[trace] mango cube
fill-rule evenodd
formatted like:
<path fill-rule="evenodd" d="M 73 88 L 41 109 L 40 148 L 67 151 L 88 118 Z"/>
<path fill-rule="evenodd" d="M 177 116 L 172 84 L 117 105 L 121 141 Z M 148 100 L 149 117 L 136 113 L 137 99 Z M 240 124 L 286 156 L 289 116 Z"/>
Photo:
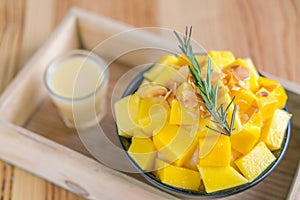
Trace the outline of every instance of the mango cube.
<path fill-rule="evenodd" d="M 235 61 L 235 58 L 231 51 L 209 51 L 208 54 L 209 55 L 211 59 L 213 64 L 218 67 L 221 68 L 223 68 Z"/>
<path fill-rule="evenodd" d="M 264 142 L 268 147 L 271 150 L 276 150 L 281 148 L 282 141 L 283 141 L 288 124 L 289 121 L 292 115 L 283 110 L 277 109 L 276 109 L 273 116 L 265 122 L 263 128 L 262 126 L 261 136 L 260 140 Z"/>
<path fill-rule="evenodd" d="M 259 77 L 258 82 L 260 87 L 266 88 L 267 90 L 271 92 L 272 91 L 277 87 L 279 87 L 277 86 L 281 84 L 276 80 L 271 79 L 264 77 L 260 76 L 262 77 Z"/>
<path fill-rule="evenodd" d="M 251 59 L 250 58 L 247 58 L 243 59 L 239 59 L 237 60 L 241 60 L 243 64 L 241 65 L 247 67 L 250 71 L 251 73 L 249 81 L 249 89 L 254 92 L 255 92 L 259 89 L 259 85 L 258 80 L 260 76 L 259 75 Z"/>
<path fill-rule="evenodd" d="M 279 109 L 283 109 L 286 104 L 288 98 L 284 88 L 281 85 L 279 86 L 272 91 L 276 98 L 277 98 L 278 102 L 276 107 Z"/>
<path fill-rule="evenodd" d="M 257 102 L 259 109 L 262 114 L 263 119 L 267 119 L 271 117 L 273 115 L 277 105 L 278 101 L 274 94 L 273 94 L 266 89 L 264 88 L 260 88 L 256 93 L 257 98 Z"/>
<path fill-rule="evenodd" d="M 160 73 L 153 79 L 153 82 L 160 85 L 164 85 L 168 82 L 172 80 L 176 72 L 176 70 L 174 68 L 170 67 L 164 67 Z"/>
<path fill-rule="evenodd" d="M 139 96 L 136 94 L 132 95 L 130 95 L 121 99 L 115 103 L 115 110 L 116 122 L 118 127 L 122 132 L 118 132 L 120 133 L 124 132 L 125 133 L 130 136 L 131 135 L 132 136 L 134 131 L 139 127 L 137 120 L 138 118 L 138 112 L 140 100 Z"/>
<path fill-rule="evenodd" d="M 171 165 L 168 165 L 168 166 L 162 169 L 160 173 L 161 181 L 166 184 L 176 187 L 185 189 L 194 190 L 198 190 L 200 185 L 200 181 L 201 181 L 199 172 L 193 170 L 175 166 Z"/>
<path fill-rule="evenodd" d="M 169 110 L 168 106 L 163 103 L 160 98 L 146 98 L 140 100 L 140 104 L 138 114 L 138 123 L 146 136 L 151 136 L 156 133 L 163 128 L 166 123 L 167 123 L 169 114 Z"/>
<path fill-rule="evenodd" d="M 254 78 L 257 82 L 259 78 L 260 77 L 258 72 L 255 67 L 251 59 L 252 58 L 243 58 L 245 59 L 241 59 L 244 61 L 245 65 L 251 72 L 251 74 L 255 75 L 254 76 Z"/>
<path fill-rule="evenodd" d="M 236 159 L 235 163 L 244 176 L 250 181 L 252 181 L 260 175 L 263 171 L 269 167 L 272 162 L 276 159 L 274 155 L 272 153 L 267 147 L 264 142 L 260 142 L 248 153 L 237 160 Z"/>
<path fill-rule="evenodd" d="M 206 127 L 209 126 L 209 127 L 213 125 L 213 124 L 210 119 L 199 118 L 198 129 L 198 133 L 199 137 L 203 137 L 202 138 L 206 136 L 209 130 L 210 129 Z"/>
<path fill-rule="evenodd" d="M 261 129 L 262 125 L 260 124 L 250 123 L 253 121 L 249 121 L 245 124 L 244 124 L 242 129 L 240 132 L 232 134 L 230 138 L 232 147 L 236 150 L 243 154 L 245 154 L 249 152 L 254 146 L 257 142 L 260 136 Z"/>
<path fill-rule="evenodd" d="M 274 80 L 263 77 L 259 77 L 258 81 L 261 87 L 266 88 L 268 91 L 273 93 L 277 99 L 278 100 L 277 107 L 277 108 L 282 109 L 285 105 L 287 100 L 287 96 L 285 90 L 280 84 L 277 80 Z"/>
<path fill-rule="evenodd" d="M 159 75 L 163 72 L 166 67 L 169 67 L 177 63 L 178 60 L 176 56 L 172 55 L 166 55 L 168 56 L 163 56 L 158 63 L 154 66 L 148 71 L 144 73 L 144 77 L 150 81 L 154 81 L 158 75 Z"/>
<path fill-rule="evenodd" d="M 170 118 L 169 122 L 170 124 L 181 125 L 192 125 L 197 123 L 198 121 L 198 112 L 200 112 L 196 109 L 188 108 L 182 103 L 176 100 L 173 100 L 172 102 L 170 114 Z"/>
<path fill-rule="evenodd" d="M 156 155 L 156 150 L 153 144 L 151 139 L 147 138 L 139 138 L 133 137 L 132 140 L 132 142 L 128 150 L 129 155 L 130 155 L 139 166 L 139 167 L 145 171 L 152 171 L 154 166 L 154 163 Z"/>
<path fill-rule="evenodd" d="M 230 166 L 232 167 L 239 172 L 240 172 L 238 168 L 235 163 L 235 161 L 243 155 L 244 154 L 242 154 L 239 152 L 233 149 L 231 149 L 231 157 Z"/>
<path fill-rule="evenodd" d="M 189 130 L 183 127 L 181 127 L 174 125 L 166 124 L 164 128 L 155 135 L 153 137 L 153 142 L 156 148 L 164 157 L 169 163 L 173 163 L 177 165 L 177 166 L 181 166 L 190 159 L 197 145 L 198 139 L 196 130 Z"/>
<path fill-rule="evenodd" d="M 199 139 L 199 158 L 198 165 L 201 166 L 215 166 L 213 167 L 229 166 L 230 164 L 231 152 L 231 145 L 229 136 L 221 135 L 219 133 L 211 132 L 211 135 Z"/>
<path fill-rule="evenodd" d="M 254 100 L 256 100 L 256 96 L 249 90 L 247 90 L 243 88 L 239 89 L 241 90 L 236 91 L 232 91 L 231 94 L 232 99 L 235 95 L 235 100 L 234 102 L 237 106 L 238 104 L 239 111 L 242 113 L 246 112 L 251 106 Z"/>
<path fill-rule="evenodd" d="M 205 188 L 206 192 L 210 193 L 230 188 L 234 187 L 248 183 L 248 180 L 246 179 L 232 167 L 231 166 L 223 167 L 208 167 L 198 166 Z"/>
<path fill-rule="evenodd" d="M 197 145 L 194 150 L 194 152 L 193 152 L 191 157 L 188 161 L 183 164 L 183 167 L 185 167 L 189 169 L 195 170 L 199 170 L 197 168 L 198 161 L 199 155 L 198 157 L 199 150 L 198 145 Z"/>
<path fill-rule="evenodd" d="M 164 168 L 170 165 L 170 164 L 161 159 L 157 158 L 155 160 L 154 170 L 153 173 L 159 178 L 161 179 L 161 173 Z"/>

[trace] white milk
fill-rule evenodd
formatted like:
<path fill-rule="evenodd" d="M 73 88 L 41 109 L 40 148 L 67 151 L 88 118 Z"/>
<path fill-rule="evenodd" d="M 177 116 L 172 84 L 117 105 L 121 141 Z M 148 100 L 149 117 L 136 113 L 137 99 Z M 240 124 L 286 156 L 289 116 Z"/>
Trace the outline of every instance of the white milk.
<path fill-rule="evenodd" d="M 105 62 L 95 55 L 83 50 L 78 50 L 59 58 L 50 64 L 45 76 L 46 85 L 52 98 L 67 126 L 73 127 L 82 128 L 96 124 L 104 115 L 106 110 L 106 105 L 105 104 L 107 85 L 109 76 L 108 69 L 105 69 Z"/>

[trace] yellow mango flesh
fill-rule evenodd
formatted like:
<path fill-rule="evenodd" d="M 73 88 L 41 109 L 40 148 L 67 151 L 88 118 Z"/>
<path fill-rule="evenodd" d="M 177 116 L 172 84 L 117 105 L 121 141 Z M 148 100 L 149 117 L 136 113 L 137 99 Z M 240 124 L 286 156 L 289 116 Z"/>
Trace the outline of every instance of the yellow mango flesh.
<path fill-rule="evenodd" d="M 281 86 L 279 86 L 273 90 L 273 94 L 274 94 L 278 101 L 277 106 L 275 106 L 279 109 L 283 109 L 286 104 L 288 98 L 284 88 Z"/>
<path fill-rule="evenodd" d="M 260 175 L 263 171 L 269 167 L 272 162 L 276 159 L 274 155 L 272 153 L 267 147 L 264 142 L 260 142 L 248 153 L 237 160 L 236 159 L 235 163 L 244 176 L 250 181 L 252 181 Z"/>
<path fill-rule="evenodd" d="M 176 70 L 174 68 L 170 67 L 164 67 L 160 73 L 153 79 L 153 82 L 160 85 L 164 85 L 168 82 L 172 80 L 176 72 Z"/>
<path fill-rule="evenodd" d="M 161 159 L 157 158 L 155 160 L 154 170 L 156 171 L 153 172 L 155 176 L 156 176 L 161 179 L 161 173 L 164 168 L 170 165 L 170 164 Z"/>
<path fill-rule="evenodd" d="M 118 127 L 117 126 L 118 132 L 118 134 L 123 137 L 130 138 L 133 136 L 131 135 L 130 135 L 127 133 L 123 131 Z"/>
<path fill-rule="evenodd" d="M 234 149 L 231 149 L 231 155 L 230 166 L 232 167 L 240 173 L 240 172 L 237 166 L 236 167 L 235 161 L 243 155 L 244 154 L 242 154 Z"/>
<path fill-rule="evenodd" d="M 262 114 L 263 119 L 267 119 L 271 117 L 273 114 L 276 108 L 278 101 L 274 94 L 273 94 L 264 88 L 260 88 L 256 93 L 257 99 L 257 103 L 259 107 L 259 109 Z"/>
<path fill-rule="evenodd" d="M 238 107 L 239 111 L 243 113 L 247 111 L 251 106 L 254 100 L 256 100 L 256 96 L 250 91 L 243 88 L 239 89 L 241 90 L 236 91 L 232 91 L 231 94 L 232 99 L 235 95 L 235 98 L 234 102 Z"/>
<path fill-rule="evenodd" d="M 152 171 L 154 166 L 154 163 L 156 155 L 156 150 L 153 144 L 151 139 L 147 138 L 139 138 L 133 137 L 132 140 L 132 142 L 128 150 L 128 152 L 129 154 L 140 167 L 142 169 L 145 171 Z"/>
<path fill-rule="evenodd" d="M 268 147 L 271 150 L 276 150 L 281 148 L 282 142 L 284 138 L 288 123 L 291 117 L 291 115 L 285 111 L 284 110 L 276 109 L 273 116 L 265 122 L 263 128 L 262 126 L 261 136 L 260 140 L 264 142 Z"/>
<path fill-rule="evenodd" d="M 206 136 L 209 130 L 207 127 L 208 125 L 209 127 L 213 125 L 213 124 L 210 119 L 205 119 L 201 118 L 199 119 L 198 128 L 198 136 L 203 138 L 204 137 Z"/>
<path fill-rule="evenodd" d="M 148 71 L 144 73 L 144 77 L 150 81 L 154 81 L 164 70 L 164 69 L 173 65 L 177 63 L 178 60 L 176 56 L 172 55 L 167 55 L 169 56 L 163 56 L 157 64 Z"/>
<path fill-rule="evenodd" d="M 259 77 L 258 80 L 259 86 L 262 87 L 266 88 L 267 90 L 271 92 L 272 91 L 279 85 L 281 84 L 276 80 L 274 80 L 264 77 Z"/>
<path fill-rule="evenodd" d="M 161 98 L 141 98 L 137 95 L 118 104 L 116 114 L 119 135 L 133 139 L 130 148 L 130 154 L 141 168 L 147 171 L 152 171 L 162 182 L 172 186 L 192 190 L 203 191 L 203 187 L 209 193 L 241 185 L 253 180 L 261 174 L 275 159 L 271 151 L 280 148 L 290 116 L 287 112 L 284 118 L 276 117 L 276 108 L 282 109 L 288 99 L 284 89 L 277 81 L 266 78 L 260 77 L 251 60 L 252 59 L 235 59 L 231 52 L 211 51 L 209 55 L 212 61 L 212 68 L 218 67 L 227 76 L 223 80 L 213 84 L 219 84 L 219 93 L 218 106 L 223 103 L 224 109 L 235 95 L 235 104 L 239 107 L 235 116 L 234 130 L 230 138 L 210 130 L 205 126 L 215 128 L 215 124 L 209 119 L 201 119 L 206 114 L 193 112 L 183 102 L 183 92 L 188 91 L 195 91 L 188 82 L 183 82 L 172 95 L 176 97 L 171 101 L 172 97 L 166 101 Z M 143 84 L 148 84 L 154 82 L 164 85 L 171 80 L 179 67 L 191 64 L 184 55 L 174 56 L 164 56 L 152 69 L 145 73 Z M 251 73 L 250 77 L 245 79 L 240 85 L 236 77 L 225 69 L 233 65 L 245 66 Z M 205 80 L 208 59 L 207 55 L 196 55 L 196 59 L 201 63 L 202 76 Z M 233 106 L 229 110 L 227 119 L 230 125 Z M 200 183 L 202 175 L 204 185 Z M 145 153 L 141 148 L 146 148 Z M 125 109 L 129 110 L 126 115 Z M 153 154 L 153 150 L 158 152 Z"/>
<path fill-rule="evenodd" d="M 192 155 L 197 144 L 198 139 L 196 130 L 190 130 L 186 129 L 183 127 L 179 127 L 175 125 L 166 124 L 164 128 L 155 135 L 153 137 L 153 142 L 156 148 L 163 156 L 169 163 L 173 163 L 179 166 L 182 166 L 185 162 L 189 160 Z"/>
<path fill-rule="evenodd" d="M 250 78 L 249 80 L 245 80 L 246 82 L 249 81 L 249 87 L 250 91 L 257 91 L 259 89 L 259 85 L 258 81 L 259 75 L 256 69 L 253 64 L 252 60 L 248 58 L 244 59 L 238 59 L 231 65 L 238 65 L 246 67 L 251 73 Z"/>
<path fill-rule="evenodd" d="M 198 155 L 199 151 L 198 145 L 197 144 L 194 150 L 193 148 L 193 153 L 191 153 L 190 159 L 184 163 L 183 164 L 182 166 L 189 169 L 196 170 L 197 170 L 198 159 Z"/>
<path fill-rule="evenodd" d="M 182 156 L 179 157 L 174 163 L 174 165 L 178 166 L 182 166 L 190 160 L 194 154 L 197 146 L 198 145 L 198 141 L 197 132 L 196 134 L 195 130 L 191 130 L 193 136 L 194 134 L 194 138 L 190 138 L 185 141 L 185 143 L 189 143 L 190 142 L 189 139 L 193 140 L 192 141 L 191 144 L 187 147 Z M 192 169 L 192 165 L 188 165 L 191 167 Z M 192 136 L 187 136 L 190 137 Z M 192 162 L 191 164 L 193 164 Z"/>
<path fill-rule="evenodd" d="M 146 98 L 140 100 L 140 104 L 138 114 L 138 122 L 145 135 L 151 136 L 161 130 L 167 122 L 168 120 L 169 111 L 168 106 L 164 104 L 160 98 Z"/>
<path fill-rule="evenodd" d="M 285 106 L 287 99 L 287 95 L 284 88 L 283 88 L 277 80 L 274 80 L 263 77 L 259 77 L 258 82 L 260 86 L 268 90 L 268 91 L 273 93 L 278 101 L 276 108 L 281 109 Z"/>
<path fill-rule="evenodd" d="M 161 180 L 164 183 L 175 187 L 192 190 L 198 190 L 200 185 L 200 181 L 201 181 L 199 172 L 181 167 L 173 166 L 174 165 L 169 165 L 161 170 L 160 174 Z"/>
<path fill-rule="evenodd" d="M 133 135 L 133 133 L 139 126 L 137 121 L 138 117 L 139 107 L 140 97 L 136 94 L 132 95 L 130 95 L 121 99 L 115 103 L 115 109 L 116 121 L 117 125 L 120 130 L 128 135 Z"/>
<path fill-rule="evenodd" d="M 256 69 L 251 59 L 249 58 L 243 58 L 245 59 L 241 59 L 244 61 L 245 65 L 251 72 L 251 74 L 255 75 L 254 76 L 254 78 L 257 82 L 260 76 L 259 75 L 259 74 Z"/>
<path fill-rule="evenodd" d="M 184 54 L 178 54 L 177 57 L 178 59 L 176 65 L 178 66 L 182 66 L 187 65 L 192 66 L 188 59 L 187 58 Z"/>
<path fill-rule="evenodd" d="M 231 166 L 223 167 L 208 167 L 198 166 L 205 188 L 206 192 L 210 193 L 230 188 L 244 184 L 245 184 L 249 181 L 246 179 L 232 167 Z"/>
<path fill-rule="evenodd" d="M 255 92 L 259 89 L 259 85 L 257 79 L 256 79 L 254 74 L 251 74 L 250 76 L 249 83 L 249 87 L 250 91 Z"/>
<path fill-rule="evenodd" d="M 209 51 L 208 54 L 210 57 L 214 65 L 220 68 L 223 68 L 235 61 L 235 58 L 233 54 L 229 51 Z"/>
<path fill-rule="evenodd" d="M 184 104 L 176 100 L 173 100 L 172 103 L 171 107 L 169 123 L 171 124 L 180 125 L 189 125 L 196 124 L 198 121 L 198 111 L 195 109 L 190 109 L 186 107 L 185 106 Z"/>
<path fill-rule="evenodd" d="M 230 138 L 227 136 L 212 132 L 210 136 L 205 137 L 199 139 L 199 158 L 198 165 L 201 166 L 215 166 L 213 167 L 230 166 L 231 148 Z"/>
<path fill-rule="evenodd" d="M 249 122 L 249 123 L 244 124 L 242 130 L 239 132 L 232 135 L 231 134 L 230 141 L 231 139 L 231 144 L 233 148 L 241 153 L 245 154 L 249 152 L 254 146 L 258 140 L 260 136 L 261 126 L 258 126 Z"/>

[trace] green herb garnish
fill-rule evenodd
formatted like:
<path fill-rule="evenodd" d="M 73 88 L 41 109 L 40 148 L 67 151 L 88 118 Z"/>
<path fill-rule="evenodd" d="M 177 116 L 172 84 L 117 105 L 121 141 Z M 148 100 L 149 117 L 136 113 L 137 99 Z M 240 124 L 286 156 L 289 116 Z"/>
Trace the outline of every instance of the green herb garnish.
<path fill-rule="evenodd" d="M 230 125 L 227 120 L 228 113 L 227 113 L 235 98 L 235 96 L 226 107 L 226 109 L 222 103 L 219 107 L 217 107 L 218 91 L 218 84 L 215 86 L 212 85 L 211 80 L 212 73 L 211 64 L 211 60 L 208 55 L 208 63 L 206 80 L 205 81 L 201 78 L 202 76 L 200 67 L 198 62 L 193 51 L 192 44 L 191 46 L 190 42 L 192 31 L 192 26 L 188 31 L 188 27 L 186 27 L 186 32 L 182 39 L 179 35 L 175 30 L 174 33 L 178 40 L 179 44 L 178 46 L 188 59 L 192 65 L 188 67 L 193 78 L 205 105 L 210 114 L 213 119 L 211 121 L 217 125 L 217 129 L 207 126 L 207 128 L 224 135 L 230 136 L 234 128 L 233 129 L 235 119 L 236 105 L 235 105 L 232 113 Z"/>

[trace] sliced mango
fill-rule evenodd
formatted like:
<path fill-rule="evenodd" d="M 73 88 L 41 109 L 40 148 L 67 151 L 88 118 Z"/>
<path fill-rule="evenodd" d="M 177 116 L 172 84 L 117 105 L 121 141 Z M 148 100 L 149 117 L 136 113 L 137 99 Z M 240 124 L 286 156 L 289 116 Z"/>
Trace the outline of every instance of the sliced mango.
<path fill-rule="evenodd" d="M 264 119 L 268 119 L 269 118 L 273 115 L 277 105 L 278 101 L 274 94 L 273 94 L 266 89 L 264 88 L 260 88 L 256 93 L 257 98 L 257 102 L 259 109 L 262 114 L 262 118 Z"/>
<path fill-rule="evenodd" d="M 160 173 L 161 181 L 166 184 L 176 187 L 185 189 L 194 190 L 198 190 L 201 182 L 200 175 L 198 171 L 196 171 L 189 169 L 184 168 L 171 165 L 168 165 L 168 166 L 162 169 Z"/>
<path fill-rule="evenodd" d="M 198 139 L 196 130 L 189 130 L 183 127 L 181 127 L 174 125 L 166 124 L 164 128 L 155 135 L 153 137 L 153 142 L 156 148 L 164 157 L 169 163 L 171 163 L 175 162 L 174 164 L 178 166 L 182 166 L 183 164 L 184 163 L 190 159 L 197 145 Z"/>
<path fill-rule="evenodd" d="M 130 95 L 126 97 L 121 99 L 115 103 L 115 110 L 116 122 L 118 127 L 122 132 L 118 132 L 121 133 L 123 132 L 130 136 L 132 136 L 134 131 L 139 127 L 137 120 L 138 118 L 139 106 L 140 100 L 139 95 L 135 94 L 134 95 Z"/>
<path fill-rule="evenodd" d="M 241 90 L 235 91 L 231 91 L 231 97 L 232 99 L 235 95 L 235 99 L 234 103 L 239 106 L 238 107 L 239 111 L 242 113 L 246 112 L 251 106 L 254 100 L 256 100 L 256 96 L 249 90 L 247 90 L 243 88 L 239 89 Z"/>
<path fill-rule="evenodd" d="M 243 58 L 245 59 L 241 59 L 244 61 L 245 65 L 249 70 L 250 68 L 251 73 L 253 74 L 256 81 L 258 81 L 259 77 L 260 77 L 258 72 L 255 67 L 251 59 L 252 58 Z"/>
<path fill-rule="evenodd" d="M 260 76 L 258 80 L 259 86 L 262 87 L 266 88 L 267 90 L 271 92 L 272 91 L 277 87 L 279 87 L 277 86 L 281 84 L 276 80 L 271 79 L 264 77 Z"/>
<path fill-rule="evenodd" d="M 265 122 L 261 132 L 261 136 L 260 140 L 264 142 L 268 147 L 271 150 L 276 150 L 281 148 L 282 142 L 284 138 L 288 124 L 289 121 L 291 117 L 291 114 L 283 110 L 277 109 L 276 109 L 273 116 Z"/>
<path fill-rule="evenodd" d="M 230 188 L 234 187 L 248 183 L 248 180 L 246 179 L 232 167 L 231 166 L 223 167 L 208 167 L 198 166 L 205 188 L 206 192 L 210 193 Z"/>
<path fill-rule="evenodd" d="M 161 172 L 163 169 L 164 168 L 170 165 L 170 164 L 161 159 L 157 158 L 155 160 L 154 170 L 153 173 L 159 178 L 161 179 Z"/>
<path fill-rule="evenodd" d="M 199 139 L 199 158 L 198 165 L 201 166 L 215 166 L 213 167 L 230 166 L 231 148 L 230 137 L 223 135 L 218 134 L 220 133 L 210 132 L 212 133 L 208 136 Z"/>
<path fill-rule="evenodd" d="M 169 113 L 170 112 L 168 107 L 166 103 L 161 100 L 163 99 L 157 98 L 146 98 L 140 100 L 140 104 L 138 112 L 138 123 L 143 131 L 145 135 L 151 136 L 161 130 L 167 122 L 168 121 Z"/>
<path fill-rule="evenodd" d="M 258 81 L 261 87 L 266 88 L 268 91 L 273 93 L 277 99 L 278 100 L 277 107 L 278 109 L 282 109 L 285 105 L 287 100 L 287 95 L 284 88 L 283 88 L 277 80 L 273 80 L 265 77 L 259 77 Z"/>
<path fill-rule="evenodd" d="M 193 164 L 199 160 L 194 157 L 198 155 L 196 154 L 195 156 L 195 151 L 197 150 L 198 142 L 198 135 L 196 130 L 194 129 L 197 127 L 194 127 L 188 131 L 191 136 L 187 136 L 191 138 L 185 140 L 185 142 L 186 144 L 190 142 L 189 140 L 192 140 L 191 144 L 187 147 L 183 154 L 173 163 L 176 166 L 182 166 L 190 161 L 191 161 L 190 165 L 188 165 L 191 169 L 193 168 Z M 195 160 L 190 160 L 193 159 Z"/>
<path fill-rule="evenodd" d="M 260 77 L 251 59 L 249 58 L 244 58 L 246 59 L 241 59 L 239 60 L 243 61 L 243 66 L 247 67 L 251 72 L 250 78 L 249 81 L 249 88 L 252 92 L 256 92 L 259 88 L 258 78 Z"/>
<path fill-rule="evenodd" d="M 176 74 L 176 70 L 174 68 L 170 67 L 164 67 L 160 73 L 155 77 L 154 76 L 153 83 L 155 83 L 160 85 L 164 85 L 168 82 L 172 80 L 173 80 L 174 75 Z"/>
<path fill-rule="evenodd" d="M 235 163 L 235 161 L 243 155 L 244 154 L 242 154 L 234 149 L 232 147 L 231 151 L 231 155 L 230 166 L 232 167 L 239 172 L 240 172 L 238 168 Z"/>
<path fill-rule="evenodd" d="M 206 127 L 209 126 L 209 127 L 213 126 L 213 124 L 210 119 L 199 118 L 198 129 L 198 133 L 199 137 L 203 137 L 202 138 L 206 136 L 209 130 L 210 129 Z"/>
<path fill-rule="evenodd" d="M 128 134 L 120 129 L 121 128 L 117 127 L 118 130 L 118 134 L 123 137 L 129 138 L 133 136 L 130 134 Z"/>
<path fill-rule="evenodd" d="M 173 100 L 172 102 L 170 114 L 170 118 L 169 122 L 170 124 L 181 125 L 190 125 L 197 124 L 198 120 L 198 116 L 199 111 L 196 109 L 191 108 L 187 108 L 184 104 L 176 100 Z"/>
<path fill-rule="evenodd" d="M 154 66 L 148 71 L 144 73 L 144 77 L 150 81 L 154 81 L 157 77 L 158 76 L 163 72 L 166 67 L 169 67 L 177 63 L 178 60 L 176 56 L 172 55 L 166 55 L 168 56 L 163 56 L 158 63 Z"/>
<path fill-rule="evenodd" d="M 132 140 L 132 142 L 128 150 L 128 152 L 129 154 L 140 167 L 142 169 L 146 171 L 153 171 L 154 163 L 156 155 L 156 150 L 153 144 L 151 139 L 147 138 L 139 138 L 133 137 Z"/>
<path fill-rule="evenodd" d="M 286 104 L 288 98 L 285 90 L 280 84 L 279 86 L 272 91 L 276 98 L 277 98 L 278 102 L 276 107 L 279 109 L 283 109 Z"/>
<path fill-rule="evenodd" d="M 183 163 L 183 167 L 185 167 L 189 169 L 195 170 L 199 170 L 197 169 L 198 159 L 199 155 L 198 157 L 199 150 L 198 145 L 197 145 L 194 150 L 194 152 L 193 152 L 191 157 L 190 158 L 187 162 Z"/>
<path fill-rule="evenodd" d="M 250 181 L 252 181 L 260 175 L 263 171 L 269 167 L 272 162 L 276 159 L 275 157 L 267 147 L 264 142 L 260 142 L 248 153 L 237 160 L 236 159 L 235 163 L 238 167 L 244 176 Z"/>
<path fill-rule="evenodd" d="M 231 51 L 209 51 L 208 54 L 212 60 L 213 64 L 220 68 L 223 68 L 235 61 L 235 58 Z"/>
<path fill-rule="evenodd" d="M 254 146 L 257 142 L 260 136 L 261 126 L 262 125 L 256 125 L 250 121 L 245 124 L 244 124 L 242 129 L 240 132 L 232 134 L 230 138 L 231 144 L 233 148 L 243 154 L 245 154 L 249 152 Z"/>

